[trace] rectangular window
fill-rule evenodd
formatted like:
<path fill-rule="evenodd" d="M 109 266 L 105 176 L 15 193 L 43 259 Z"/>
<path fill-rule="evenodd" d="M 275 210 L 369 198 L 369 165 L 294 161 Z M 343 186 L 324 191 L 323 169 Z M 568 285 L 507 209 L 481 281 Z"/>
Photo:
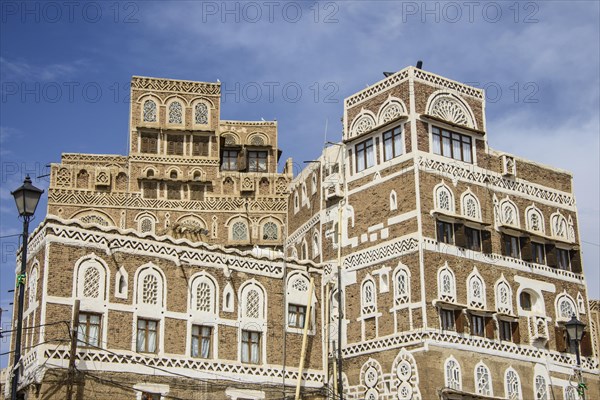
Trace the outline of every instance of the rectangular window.
<path fill-rule="evenodd" d="M 200 201 L 204 200 L 204 187 L 201 185 L 191 185 L 189 186 L 190 190 L 190 200 L 193 200 Z"/>
<path fill-rule="evenodd" d="M 161 395 L 159 394 L 146 392 L 142 392 L 141 399 L 142 400 L 161 400 Z"/>
<path fill-rule="evenodd" d="M 180 184 L 176 183 L 168 183 L 167 186 L 167 199 L 172 200 L 181 200 L 181 188 Z"/>
<path fill-rule="evenodd" d="M 467 248 L 474 251 L 481 251 L 481 231 L 479 230 L 466 227 L 465 229 L 465 233 L 467 241 Z"/>
<path fill-rule="evenodd" d="M 503 235 L 504 251 L 504 255 L 514 258 L 520 258 L 520 242 L 518 237 L 507 235 Z"/>
<path fill-rule="evenodd" d="M 195 325 L 192 328 L 191 357 L 212 358 L 212 351 L 211 347 L 212 339 L 212 327 Z"/>
<path fill-rule="evenodd" d="M 156 182 L 143 182 L 143 197 L 149 199 L 156 199 L 157 197 L 157 186 Z"/>
<path fill-rule="evenodd" d="M 355 153 L 356 161 L 356 171 L 359 172 L 374 165 L 374 158 L 373 139 L 369 139 L 356 145 L 355 147 L 356 155 Z"/>
<path fill-rule="evenodd" d="M 142 319 L 138 319 L 137 328 L 137 335 L 136 350 L 139 352 L 156 353 L 158 340 L 157 341 L 158 329 L 158 321 Z"/>
<path fill-rule="evenodd" d="M 306 306 L 297 305 L 293 304 L 288 304 L 288 326 L 296 328 L 304 328 L 306 315 Z"/>
<path fill-rule="evenodd" d="M 485 324 L 484 317 L 477 315 L 471 315 L 471 335 L 479 336 L 483 337 L 485 332 Z"/>
<path fill-rule="evenodd" d="M 268 153 L 265 151 L 248 151 L 248 172 L 267 172 L 267 157 Z"/>
<path fill-rule="evenodd" d="M 534 263 L 541 264 L 546 264 L 545 253 L 545 248 L 543 244 L 535 243 L 536 242 L 531 242 L 532 256 L 532 260 Z"/>
<path fill-rule="evenodd" d="M 221 167 L 222 170 L 236 171 L 238 170 L 238 166 L 237 161 L 239 152 L 236 150 L 224 150 L 223 153 L 223 157 Z"/>
<path fill-rule="evenodd" d="M 504 341 L 512 341 L 512 326 L 511 322 L 507 321 L 500 320 L 499 323 L 500 335 L 500 339 Z"/>
<path fill-rule="evenodd" d="M 384 160 L 386 161 L 391 159 L 397 157 L 402 154 L 402 136 L 401 129 L 402 128 L 398 127 L 391 130 L 383 133 L 384 156 Z"/>
<path fill-rule="evenodd" d="M 242 330 L 242 345 L 241 358 L 242 362 L 256 364 L 260 363 L 260 347 L 261 333 L 252 331 Z"/>
<path fill-rule="evenodd" d="M 100 326 L 101 317 L 99 314 L 85 313 L 79 313 L 79 323 L 77 336 L 78 338 L 78 346 L 83 347 L 99 347 L 100 343 L 99 341 L 100 335 Z"/>
<path fill-rule="evenodd" d="M 452 224 L 442 221 L 437 220 L 437 238 L 438 242 L 441 242 L 450 244 L 454 244 L 453 237 L 453 228 Z"/>
<path fill-rule="evenodd" d="M 472 163 L 472 140 L 470 136 L 460 134 L 436 127 L 432 127 L 433 141 L 433 152 L 440 155 L 462 161 Z"/>
<path fill-rule="evenodd" d="M 564 249 L 561 249 L 557 248 L 556 250 L 557 264 L 558 268 L 564 270 L 570 270 L 570 262 L 569 251 Z"/>
<path fill-rule="evenodd" d="M 192 140 L 192 156 L 208 156 L 209 144 L 209 138 L 206 136 L 193 135 Z"/>
<path fill-rule="evenodd" d="M 183 155 L 183 149 L 184 137 L 181 135 L 167 135 L 167 154 L 170 155 Z"/>
<path fill-rule="evenodd" d="M 158 145 L 157 134 L 153 133 L 140 133 L 140 153 L 147 153 L 156 154 L 158 151 Z"/>
<path fill-rule="evenodd" d="M 454 311 L 452 310 L 441 309 L 440 312 L 441 321 L 441 325 L 443 330 L 448 330 L 455 331 L 456 329 L 456 320 Z"/>

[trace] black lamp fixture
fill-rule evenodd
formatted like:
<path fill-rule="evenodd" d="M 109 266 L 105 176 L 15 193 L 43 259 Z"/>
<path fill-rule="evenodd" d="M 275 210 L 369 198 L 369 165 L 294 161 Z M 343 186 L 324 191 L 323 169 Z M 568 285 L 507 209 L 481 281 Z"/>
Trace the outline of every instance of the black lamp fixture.
<path fill-rule="evenodd" d="M 573 314 L 570 321 L 564 323 L 570 340 L 578 342 L 581 342 L 586 324 L 580 321 Z"/>
<path fill-rule="evenodd" d="M 44 191 L 32 185 L 31 178 L 27 175 L 22 186 L 10 193 L 14 198 L 20 216 L 25 217 L 30 217 L 34 215 L 36 209 L 41 196 Z"/>
<path fill-rule="evenodd" d="M 34 214 L 41 196 L 44 191 L 32 185 L 31 178 L 27 175 L 22 186 L 11 193 L 15 200 L 18 212 L 23 219 L 22 249 L 21 256 L 21 264 L 20 273 L 17 275 L 16 284 L 18 291 L 18 311 L 16 337 L 14 344 L 14 366 L 12 370 L 11 399 L 18 400 L 18 387 L 20 371 L 21 351 L 21 345 L 23 325 L 24 293 L 26 278 L 27 252 L 29 223 Z"/>

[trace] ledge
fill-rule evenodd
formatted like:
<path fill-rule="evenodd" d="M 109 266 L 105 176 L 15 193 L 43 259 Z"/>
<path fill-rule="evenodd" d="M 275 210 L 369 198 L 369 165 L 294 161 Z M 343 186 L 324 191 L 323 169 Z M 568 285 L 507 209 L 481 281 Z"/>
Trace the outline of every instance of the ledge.
<path fill-rule="evenodd" d="M 463 125 L 454 123 L 431 115 L 425 114 L 421 114 L 419 118 L 425 122 L 432 123 L 439 123 L 466 131 L 472 133 L 482 136 L 485 136 L 485 132 L 480 130 Z"/>

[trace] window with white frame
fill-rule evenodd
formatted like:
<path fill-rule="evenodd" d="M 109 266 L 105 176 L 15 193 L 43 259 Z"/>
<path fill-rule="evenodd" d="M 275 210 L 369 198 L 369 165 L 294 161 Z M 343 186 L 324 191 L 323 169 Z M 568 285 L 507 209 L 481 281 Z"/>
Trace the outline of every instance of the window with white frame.
<path fill-rule="evenodd" d="M 214 282 L 206 276 L 202 276 L 195 279 L 193 286 L 194 302 L 194 306 L 193 310 L 201 312 L 214 314 L 216 311 L 215 298 L 216 300 L 216 291 Z"/>
<path fill-rule="evenodd" d="M 364 281 L 362 285 L 361 296 L 361 301 L 362 305 L 361 309 L 363 314 L 370 314 L 376 312 L 376 302 L 375 295 L 376 297 L 375 285 L 373 280 L 369 278 Z"/>
<path fill-rule="evenodd" d="M 203 358 L 207 359 L 212 357 L 212 345 L 213 329 L 211 326 L 201 325 L 192 325 L 191 344 L 191 356 L 194 357 Z"/>
<path fill-rule="evenodd" d="M 390 211 L 398 210 L 397 209 L 397 193 L 393 190 L 392 190 L 389 197 L 390 199 Z"/>
<path fill-rule="evenodd" d="M 461 382 L 461 375 L 460 368 L 456 360 L 451 358 L 446 361 L 445 365 L 445 369 L 446 387 L 456 390 L 461 390 L 462 383 Z"/>
<path fill-rule="evenodd" d="M 146 306 L 154 306 L 163 307 L 163 284 L 162 277 L 155 267 L 147 267 L 140 272 L 137 279 L 137 303 Z"/>
<path fill-rule="evenodd" d="M 81 347 L 100 347 L 101 315 L 96 313 L 81 312 L 79 315 L 79 323 L 77 333 L 78 345 Z"/>
<path fill-rule="evenodd" d="M 79 265 L 77 289 L 78 296 L 84 299 L 104 299 L 105 295 L 105 284 L 106 274 L 104 266 L 96 259 L 92 258 L 84 261 Z"/>
<path fill-rule="evenodd" d="M 355 145 L 355 150 L 356 172 L 360 172 L 364 170 L 373 166 L 375 162 L 374 157 L 374 150 L 373 139 L 369 139 Z"/>
<path fill-rule="evenodd" d="M 308 301 L 309 281 L 307 277 L 300 273 L 294 273 L 289 278 L 287 284 L 286 298 L 287 302 L 287 319 L 289 328 L 304 328 L 306 318 L 308 318 L 310 327 L 311 315 L 306 316 Z"/>
<path fill-rule="evenodd" d="M 34 266 L 31 270 L 31 271 L 28 278 L 28 304 L 30 308 L 34 303 L 36 299 L 37 289 L 38 271 L 37 267 Z"/>
<path fill-rule="evenodd" d="M 506 397 L 510 400 L 522 400 L 521 393 L 521 389 L 520 380 L 518 374 L 513 369 L 509 369 L 505 375 L 505 381 Z"/>
<path fill-rule="evenodd" d="M 407 269 L 401 267 L 396 271 L 394 279 L 395 299 L 395 304 L 398 305 L 408 303 L 410 300 L 410 282 L 409 273 Z"/>
<path fill-rule="evenodd" d="M 474 220 L 481 220 L 481 212 L 479 202 L 475 196 L 472 193 L 468 193 L 463 196 L 462 201 L 462 214 L 467 217 Z"/>
<path fill-rule="evenodd" d="M 552 235 L 564 239 L 568 239 L 568 227 L 566 218 L 560 213 L 556 213 L 551 216 L 551 225 Z"/>
<path fill-rule="evenodd" d="M 448 268 L 445 268 L 440 271 L 438 278 L 438 296 L 440 300 L 455 302 L 456 300 L 456 289 L 454 275 Z"/>
<path fill-rule="evenodd" d="M 500 220 L 503 225 L 509 225 L 519 227 L 519 223 L 518 210 L 516 206 L 511 200 L 505 199 L 500 205 Z"/>
<path fill-rule="evenodd" d="M 384 162 L 390 160 L 403 154 L 402 129 L 401 127 L 397 127 L 383 133 L 382 138 L 383 142 Z"/>
<path fill-rule="evenodd" d="M 137 322 L 136 348 L 137 352 L 156 353 L 158 348 L 158 331 L 159 323 L 158 321 L 139 318 Z"/>
<path fill-rule="evenodd" d="M 254 319 L 264 319 L 264 297 L 262 289 L 258 285 L 250 283 L 244 288 L 242 294 L 242 317 Z"/>
<path fill-rule="evenodd" d="M 564 389 L 564 399 L 567 400 L 580 400 L 580 397 L 578 393 L 577 394 L 577 389 L 573 386 L 565 386 Z"/>
<path fill-rule="evenodd" d="M 498 312 L 508 314 L 512 314 L 512 291 L 510 287 L 506 282 L 503 281 L 497 284 L 496 291 L 496 308 Z"/>
<path fill-rule="evenodd" d="M 486 396 L 492 396 L 492 388 L 491 375 L 489 370 L 485 364 L 479 363 L 475 369 L 475 373 L 476 393 Z"/>
<path fill-rule="evenodd" d="M 478 275 L 474 275 L 469 278 L 468 289 L 469 306 L 482 309 L 485 308 L 485 286 L 483 280 Z"/>
<path fill-rule="evenodd" d="M 577 317 L 577 310 L 574 302 L 569 296 L 563 295 L 558 298 L 557 304 L 557 318 L 566 321 L 570 320 L 572 316 Z"/>
<path fill-rule="evenodd" d="M 526 209 L 526 226 L 528 230 L 544 234 L 544 220 L 543 215 L 539 209 L 533 205 Z"/>
<path fill-rule="evenodd" d="M 313 257 L 315 257 L 319 256 L 320 252 L 320 245 L 319 236 L 318 232 L 315 232 L 313 235 L 312 245 Z"/>
<path fill-rule="evenodd" d="M 535 400 L 548 400 L 548 390 L 545 378 L 544 377 L 540 375 L 536 375 L 535 378 Z"/>
<path fill-rule="evenodd" d="M 261 344 L 261 339 L 262 333 L 254 331 L 246 330 L 242 330 L 241 351 L 241 361 L 245 363 L 258 364 L 261 362 L 261 350 L 260 352 Z"/>
<path fill-rule="evenodd" d="M 434 190 L 435 208 L 439 210 L 445 211 L 450 213 L 454 213 L 455 206 L 454 205 L 454 198 L 452 193 L 448 187 L 440 183 Z"/>

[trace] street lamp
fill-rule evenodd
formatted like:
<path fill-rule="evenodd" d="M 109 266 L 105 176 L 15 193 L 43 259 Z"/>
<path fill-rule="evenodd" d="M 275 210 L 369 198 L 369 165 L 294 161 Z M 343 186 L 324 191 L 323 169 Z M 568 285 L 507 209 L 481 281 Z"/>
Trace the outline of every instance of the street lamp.
<path fill-rule="evenodd" d="M 24 301 L 24 288 L 26 279 L 27 249 L 29 223 L 34 214 L 41 196 L 44 191 L 32 185 L 29 175 L 27 175 L 22 186 L 11 193 L 14 198 L 19 214 L 23 219 L 22 249 L 21 256 L 21 268 L 16 280 L 16 284 L 19 291 L 18 296 L 18 314 L 16 336 L 14 352 L 14 365 L 12 371 L 13 375 L 11 389 L 11 400 L 17 400 L 17 390 L 19 378 L 19 366 L 21 355 L 21 347 Z"/>
<path fill-rule="evenodd" d="M 573 314 L 570 320 L 564 324 L 565 325 L 570 342 L 575 342 L 574 345 L 576 353 L 576 359 L 577 363 L 578 371 L 577 370 L 579 381 L 578 388 L 578 392 L 583 399 L 585 399 L 585 384 L 583 383 L 583 379 L 581 371 L 581 364 L 579 348 L 580 343 L 583 337 L 584 331 L 586 324 L 580 321 Z"/>

